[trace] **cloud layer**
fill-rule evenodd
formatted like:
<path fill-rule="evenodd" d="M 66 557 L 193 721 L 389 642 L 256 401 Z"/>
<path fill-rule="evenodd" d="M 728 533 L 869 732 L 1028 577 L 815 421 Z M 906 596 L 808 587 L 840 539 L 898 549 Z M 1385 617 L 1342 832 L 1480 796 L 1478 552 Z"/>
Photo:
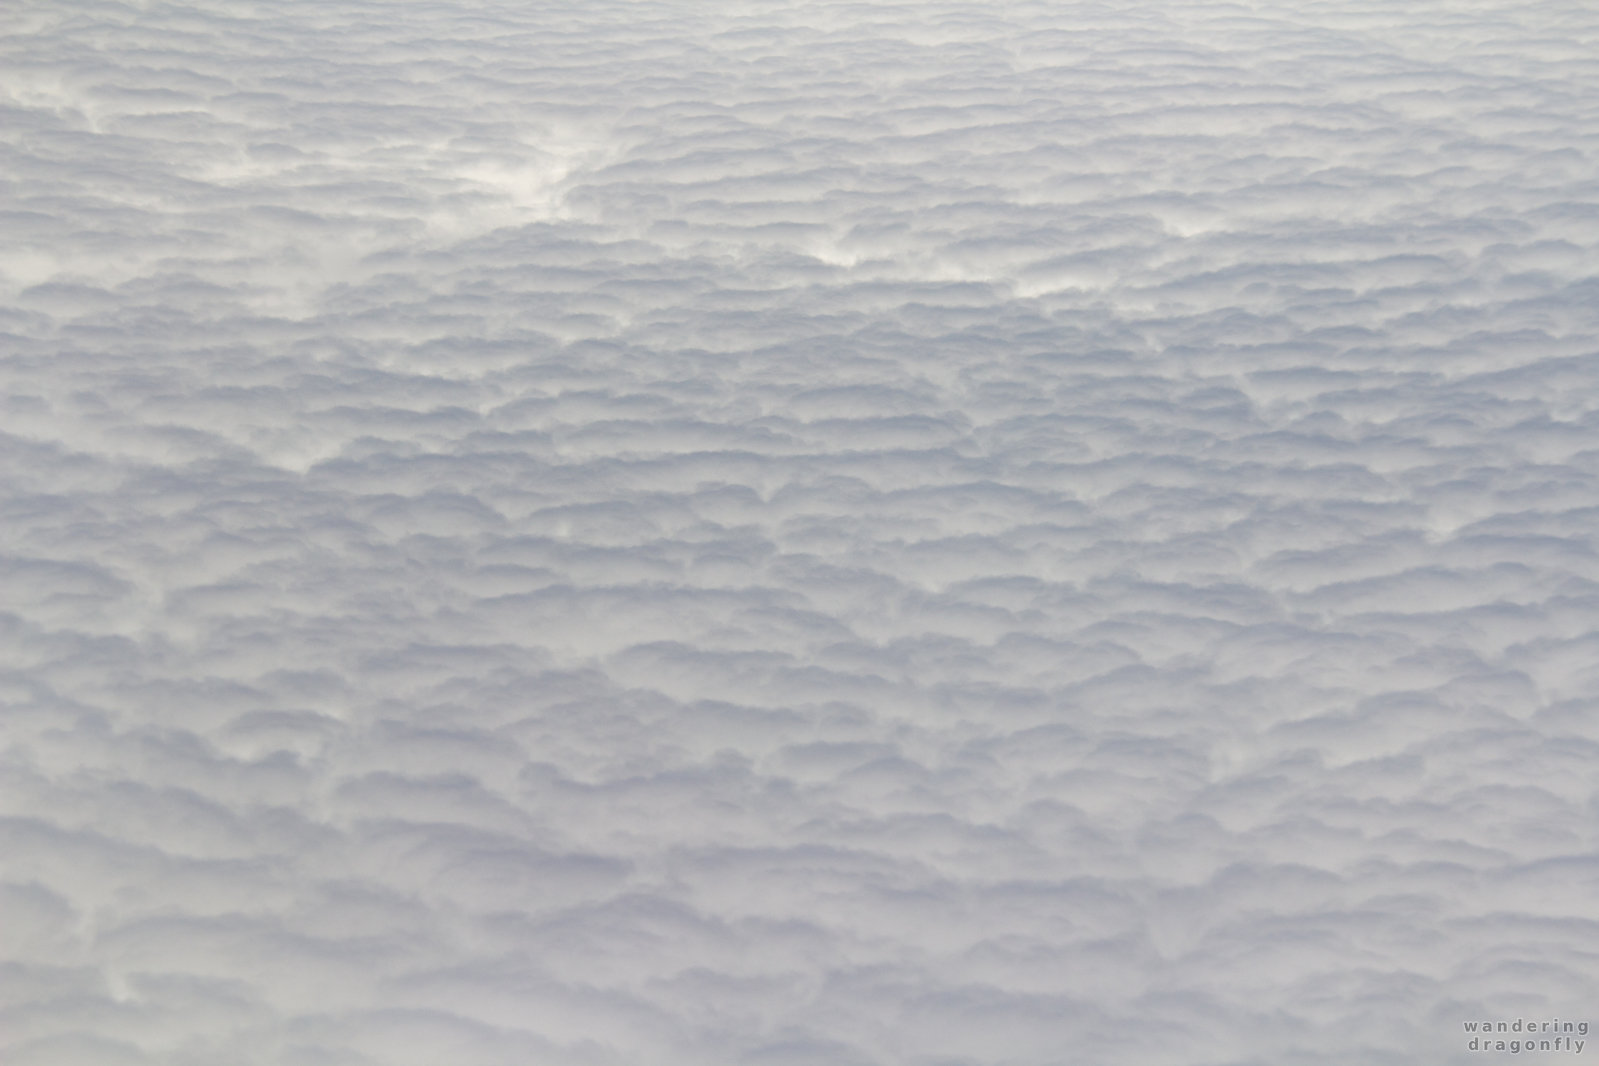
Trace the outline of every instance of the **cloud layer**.
<path fill-rule="evenodd" d="M 1582 3 L 1315 4 L 337 3 L 25 4 L 3 16 L 0 494 L 1 904 L 0 1034 L 8 1065 L 266 1066 L 1304 1064 L 1468 1062 L 1462 1019 L 1577 1017 L 1597 996 L 1599 564 L 1599 15 Z"/>

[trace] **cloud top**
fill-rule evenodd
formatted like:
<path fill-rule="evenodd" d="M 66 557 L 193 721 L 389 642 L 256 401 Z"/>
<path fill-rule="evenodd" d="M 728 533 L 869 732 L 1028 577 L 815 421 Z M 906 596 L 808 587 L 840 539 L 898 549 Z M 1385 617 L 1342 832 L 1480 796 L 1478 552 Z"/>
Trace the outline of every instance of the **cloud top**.
<path fill-rule="evenodd" d="M 4 15 L 0 476 L 2 1037 L 8 1064 L 317 1064 L 1224 1064 L 1466 1061 L 1461 1019 L 1576 1017 L 1593 997 L 1596 551 L 1596 16 L 1580 3 L 1081 4 L 368 4 L 29 4 Z"/>

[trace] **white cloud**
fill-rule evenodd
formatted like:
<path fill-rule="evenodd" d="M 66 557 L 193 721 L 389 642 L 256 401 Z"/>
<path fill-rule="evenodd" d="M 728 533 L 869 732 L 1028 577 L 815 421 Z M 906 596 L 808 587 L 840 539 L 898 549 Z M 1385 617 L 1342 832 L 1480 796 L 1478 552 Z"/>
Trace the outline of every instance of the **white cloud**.
<path fill-rule="evenodd" d="M 1578 1018 L 1593 994 L 1596 420 L 1594 12 L 1579 4 L 815 4 L 338 3 L 24 5 L 0 37 L 0 362 L 1 1038 L 7 1063 L 315 1064 L 1396 1063 L 1465 1061 L 1464 1018 Z"/>

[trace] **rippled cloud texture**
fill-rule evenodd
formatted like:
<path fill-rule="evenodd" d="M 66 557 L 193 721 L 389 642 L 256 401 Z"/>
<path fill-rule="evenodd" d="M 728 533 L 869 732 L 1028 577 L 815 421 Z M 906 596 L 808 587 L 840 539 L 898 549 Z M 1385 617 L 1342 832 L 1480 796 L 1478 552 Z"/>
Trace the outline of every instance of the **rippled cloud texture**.
<path fill-rule="evenodd" d="M 10 5 L 4 27 L 0 682 L 3 686 L 0 1037 L 7 1066 L 966 1066 L 1470 1062 L 1462 1019 L 1579 1016 L 1599 1003 L 1599 556 L 1599 11 L 1589 3 L 604 3 L 87 3 Z"/>

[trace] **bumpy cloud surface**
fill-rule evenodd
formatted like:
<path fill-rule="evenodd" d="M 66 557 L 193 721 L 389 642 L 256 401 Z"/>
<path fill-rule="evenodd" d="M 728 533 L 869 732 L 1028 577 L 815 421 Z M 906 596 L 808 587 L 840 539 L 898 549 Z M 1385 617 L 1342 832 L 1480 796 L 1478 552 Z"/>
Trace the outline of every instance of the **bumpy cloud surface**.
<path fill-rule="evenodd" d="M 1599 1001 L 1599 583 L 1599 10 L 1589 3 L 955 3 L 45 2 L 5 10 L 0 354 L 1 1041 L 7 1066 L 963 1066 L 1449 1063 L 1474 1060 L 1463 1021 L 1573 1019 Z"/>

